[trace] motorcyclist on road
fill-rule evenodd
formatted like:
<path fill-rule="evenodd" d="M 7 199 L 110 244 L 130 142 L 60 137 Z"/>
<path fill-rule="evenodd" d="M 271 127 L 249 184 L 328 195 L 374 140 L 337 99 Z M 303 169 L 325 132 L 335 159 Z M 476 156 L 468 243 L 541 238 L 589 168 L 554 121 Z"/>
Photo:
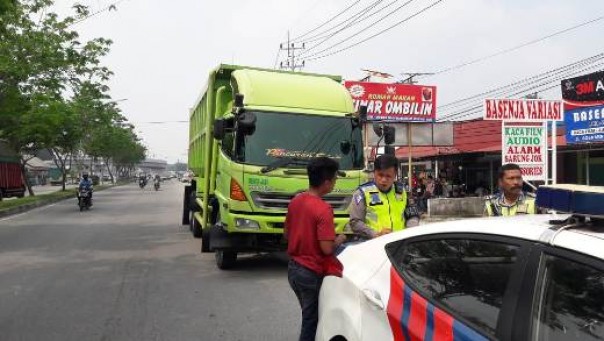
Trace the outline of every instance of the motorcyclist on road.
<path fill-rule="evenodd" d="M 147 179 L 146 175 L 142 174 L 139 177 L 139 185 L 141 188 L 145 187 L 147 183 Z"/>
<path fill-rule="evenodd" d="M 160 186 L 161 179 L 160 175 L 156 174 L 154 178 L 154 187 L 155 185 L 158 189 Z"/>
<path fill-rule="evenodd" d="M 90 202 L 90 206 L 92 206 L 92 202 L 93 184 L 92 180 L 89 177 L 88 173 L 83 173 L 80 182 L 78 186 L 78 191 L 80 191 L 83 189 L 87 191 L 89 196 Z"/>

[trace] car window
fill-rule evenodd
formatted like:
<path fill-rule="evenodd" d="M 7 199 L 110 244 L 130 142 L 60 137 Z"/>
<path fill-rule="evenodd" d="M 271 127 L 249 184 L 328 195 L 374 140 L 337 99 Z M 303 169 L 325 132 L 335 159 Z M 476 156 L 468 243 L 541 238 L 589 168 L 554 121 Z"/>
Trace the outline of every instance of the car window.
<path fill-rule="evenodd" d="M 503 303 L 504 294 L 520 247 L 499 242 L 465 239 L 441 239 L 412 242 L 396 249 L 390 257 L 395 267 L 406 282 L 437 306 L 441 306 L 456 318 L 461 318 L 476 327 L 487 335 L 494 337 L 500 310 Z"/>
<path fill-rule="evenodd" d="M 553 341 L 560 340 L 604 340 L 604 272 L 584 264 L 568 259 L 551 255 L 544 255 L 541 260 L 540 273 L 540 283 L 537 287 L 533 309 L 533 339 Z"/>

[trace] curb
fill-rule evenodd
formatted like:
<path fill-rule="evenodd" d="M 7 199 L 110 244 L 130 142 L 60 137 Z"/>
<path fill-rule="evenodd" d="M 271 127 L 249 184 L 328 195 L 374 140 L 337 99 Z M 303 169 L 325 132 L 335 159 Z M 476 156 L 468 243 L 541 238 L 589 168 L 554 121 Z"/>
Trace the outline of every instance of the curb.
<path fill-rule="evenodd" d="M 75 193 L 74 195 L 70 195 L 63 198 L 54 198 L 40 201 L 33 203 L 26 204 L 10 208 L 0 211 L 0 218 L 4 218 L 10 216 L 22 213 L 41 207 L 56 203 L 57 202 L 75 198 Z M 102 188 L 94 191 L 101 191 L 115 187 L 120 186 L 123 184 L 118 184 L 111 186 Z"/>

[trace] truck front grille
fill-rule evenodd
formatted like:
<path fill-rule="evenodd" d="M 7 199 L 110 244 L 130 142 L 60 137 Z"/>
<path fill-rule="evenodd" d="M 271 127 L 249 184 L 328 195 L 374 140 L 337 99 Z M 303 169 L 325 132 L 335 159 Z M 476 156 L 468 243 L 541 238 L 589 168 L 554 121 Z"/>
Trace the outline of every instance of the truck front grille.
<path fill-rule="evenodd" d="M 265 209 L 287 209 L 288 205 L 295 195 L 295 194 L 264 192 L 251 192 L 252 199 L 256 206 Z M 331 205 L 334 211 L 343 211 L 347 209 L 351 199 L 351 195 L 329 195 L 322 198 Z"/>

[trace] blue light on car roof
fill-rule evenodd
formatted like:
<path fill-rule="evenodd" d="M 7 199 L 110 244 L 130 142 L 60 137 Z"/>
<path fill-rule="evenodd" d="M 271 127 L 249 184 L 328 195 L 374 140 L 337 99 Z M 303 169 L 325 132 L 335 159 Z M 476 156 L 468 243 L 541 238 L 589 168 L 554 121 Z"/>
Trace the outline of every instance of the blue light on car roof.
<path fill-rule="evenodd" d="M 579 185 L 551 185 L 549 186 L 542 186 L 538 188 L 536 201 L 536 205 L 543 208 L 550 209 L 560 212 L 584 215 L 589 216 L 604 216 L 604 187 Z"/>

